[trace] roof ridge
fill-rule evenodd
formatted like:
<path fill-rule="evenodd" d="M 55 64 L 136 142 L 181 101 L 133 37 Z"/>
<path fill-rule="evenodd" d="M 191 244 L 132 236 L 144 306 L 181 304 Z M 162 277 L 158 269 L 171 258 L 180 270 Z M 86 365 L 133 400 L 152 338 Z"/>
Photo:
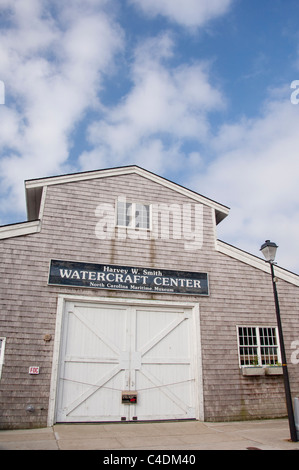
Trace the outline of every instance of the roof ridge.
<path fill-rule="evenodd" d="M 137 165 L 129 165 L 127 166 L 116 167 L 105 169 L 93 170 L 48 177 L 42 178 L 38 178 L 25 181 L 26 195 L 28 200 L 29 193 L 38 188 L 51 185 L 68 183 L 104 177 L 118 176 L 133 173 L 137 174 L 180 193 L 199 202 L 207 205 L 213 208 L 216 212 L 216 222 L 218 223 L 224 219 L 228 215 L 230 208 L 197 192 L 185 187 L 166 178 L 141 167 Z"/>

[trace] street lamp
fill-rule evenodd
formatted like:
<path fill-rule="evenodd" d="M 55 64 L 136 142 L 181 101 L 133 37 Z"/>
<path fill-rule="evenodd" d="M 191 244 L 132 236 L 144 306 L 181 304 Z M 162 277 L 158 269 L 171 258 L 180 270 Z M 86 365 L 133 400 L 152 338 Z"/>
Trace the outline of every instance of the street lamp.
<path fill-rule="evenodd" d="M 276 253 L 278 246 L 274 243 L 267 239 L 264 244 L 260 248 L 266 260 L 270 264 L 273 288 L 278 329 L 281 352 L 282 365 L 285 391 L 287 408 L 289 423 L 291 438 L 292 442 L 298 442 L 298 440 L 294 416 L 293 406 L 292 402 L 288 371 L 286 357 L 283 335 L 280 314 L 280 310 L 279 306 L 277 290 L 276 285 L 276 279 L 274 275 L 274 262 Z"/>

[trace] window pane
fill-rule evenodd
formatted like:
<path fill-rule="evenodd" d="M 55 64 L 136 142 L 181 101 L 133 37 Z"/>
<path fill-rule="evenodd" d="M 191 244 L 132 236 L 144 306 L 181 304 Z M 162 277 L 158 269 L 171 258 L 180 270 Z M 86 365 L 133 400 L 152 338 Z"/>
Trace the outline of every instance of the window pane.
<path fill-rule="evenodd" d="M 240 359 L 240 365 L 244 366 L 247 365 L 257 365 L 258 361 L 258 353 L 257 342 L 256 329 L 251 327 L 238 327 L 240 351 L 239 349 Z"/>
<path fill-rule="evenodd" d="M 276 328 L 259 328 L 260 341 L 261 347 L 261 355 L 262 365 L 273 365 L 278 363 L 278 347 L 276 333 Z"/>
<path fill-rule="evenodd" d="M 149 205 L 145 205 L 141 204 L 137 203 L 139 204 L 136 204 L 135 215 L 135 226 L 136 228 L 140 228 L 149 229 L 150 227 L 150 219 L 149 215 L 150 209 Z"/>
<path fill-rule="evenodd" d="M 131 226 L 132 214 L 132 204 L 130 203 L 125 202 L 121 201 L 118 201 L 117 208 L 117 225 L 124 226 L 128 227 Z"/>

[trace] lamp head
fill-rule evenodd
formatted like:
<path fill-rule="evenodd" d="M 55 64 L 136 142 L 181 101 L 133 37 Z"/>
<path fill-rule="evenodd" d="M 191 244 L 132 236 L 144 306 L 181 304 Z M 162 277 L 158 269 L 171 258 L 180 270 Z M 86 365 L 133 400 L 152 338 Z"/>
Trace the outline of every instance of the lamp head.
<path fill-rule="evenodd" d="M 266 240 L 264 244 L 261 246 L 260 251 L 262 251 L 263 254 L 267 262 L 274 263 L 275 258 L 277 249 L 278 247 L 276 244 L 276 243 L 269 241 L 271 240 Z"/>

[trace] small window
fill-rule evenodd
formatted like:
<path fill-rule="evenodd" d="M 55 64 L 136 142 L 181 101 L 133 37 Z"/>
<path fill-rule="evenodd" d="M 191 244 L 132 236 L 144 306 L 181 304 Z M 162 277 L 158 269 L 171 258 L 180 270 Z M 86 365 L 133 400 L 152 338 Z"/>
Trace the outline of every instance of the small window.
<path fill-rule="evenodd" d="M 239 354 L 240 366 L 259 366 L 276 365 L 281 362 L 280 352 L 276 327 L 260 327 L 238 326 L 238 334 Z"/>
<path fill-rule="evenodd" d="M 0 337 L 0 379 L 1 377 L 2 371 L 2 367 L 4 363 L 4 353 L 6 338 L 2 337 Z"/>
<path fill-rule="evenodd" d="M 117 200 L 117 226 L 132 228 L 146 229 L 150 229 L 150 205 L 139 203 L 131 203 L 124 201 Z"/>

